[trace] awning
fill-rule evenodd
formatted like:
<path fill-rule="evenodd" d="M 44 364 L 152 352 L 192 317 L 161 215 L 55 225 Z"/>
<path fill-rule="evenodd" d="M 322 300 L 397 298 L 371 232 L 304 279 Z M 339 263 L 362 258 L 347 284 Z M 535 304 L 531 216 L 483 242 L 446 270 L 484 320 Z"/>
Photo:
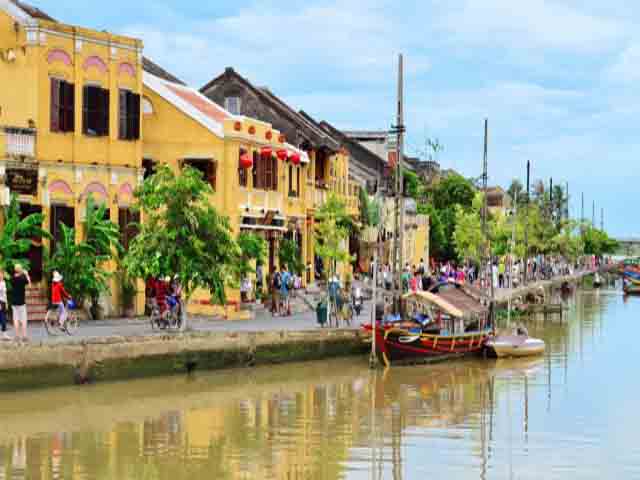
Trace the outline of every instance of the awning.
<path fill-rule="evenodd" d="M 439 296 L 429 292 L 411 292 L 403 295 L 403 300 L 413 300 L 415 301 L 434 305 L 449 315 L 457 318 L 461 318 L 465 315 L 461 310 Z"/>

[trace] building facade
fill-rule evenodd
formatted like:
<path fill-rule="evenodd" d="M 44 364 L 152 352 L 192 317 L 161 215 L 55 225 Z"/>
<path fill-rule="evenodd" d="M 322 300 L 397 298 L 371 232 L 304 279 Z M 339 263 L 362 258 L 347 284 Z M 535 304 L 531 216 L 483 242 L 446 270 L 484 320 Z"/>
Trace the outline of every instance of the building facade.
<path fill-rule="evenodd" d="M 15 1 L 1 0 L 0 5 L 0 76 L 3 80 L 3 87 L 0 91 L 0 204 L 8 205 L 11 194 L 17 194 L 23 214 L 42 212 L 53 240 L 34 241 L 28 256 L 32 278 L 37 285 L 45 280 L 43 272 L 43 248 L 52 249 L 61 236 L 61 223 L 73 228 L 80 236 L 89 196 L 107 207 L 110 219 L 117 224 L 128 218 L 133 191 L 137 184 L 142 158 L 142 147 L 139 117 L 139 105 L 142 88 L 142 42 L 135 39 L 60 23 L 38 10 Z"/>

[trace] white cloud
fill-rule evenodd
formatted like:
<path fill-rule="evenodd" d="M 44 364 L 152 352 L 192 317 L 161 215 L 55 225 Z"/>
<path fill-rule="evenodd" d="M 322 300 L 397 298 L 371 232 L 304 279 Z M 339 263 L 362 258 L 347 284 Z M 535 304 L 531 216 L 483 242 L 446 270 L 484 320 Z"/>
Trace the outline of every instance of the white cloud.
<path fill-rule="evenodd" d="M 605 71 L 605 79 L 610 82 L 616 83 L 627 84 L 631 83 L 636 84 L 640 78 L 640 43 L 632 43 L 619 53 L 615 60 Z"/>
<path fill-rule="evenodd" d="M 508 49 L 516 47 L 530 49 L 555 49 L 564 51 L 585 53 L 598 52 L 610 48 L 626 35 L 626 27 L 622 23 L 602 17 L 587 14 L 576 8 L 572 8 L 557 0 L 528 0 L 524 2 L 515 2 L 511 0 L 464 0 L 460 6 L 450 6 L 436 24 L 440 29 L 453 35 L 453 42 L 463 42 L 475 45 L 490 45 Z"/>

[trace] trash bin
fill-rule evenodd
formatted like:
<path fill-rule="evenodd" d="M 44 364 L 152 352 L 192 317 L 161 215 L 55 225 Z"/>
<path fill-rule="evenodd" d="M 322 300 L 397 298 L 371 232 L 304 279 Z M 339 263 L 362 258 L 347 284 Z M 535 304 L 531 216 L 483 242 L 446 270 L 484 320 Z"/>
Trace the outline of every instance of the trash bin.
<path fill-rule="evenodd" d="M 320 326 L 324 326 L 326 324 L 327 320 L 327 306 L 326 302 L 320 301 L 318 303 L 316 308 L 317 322 Z"/>

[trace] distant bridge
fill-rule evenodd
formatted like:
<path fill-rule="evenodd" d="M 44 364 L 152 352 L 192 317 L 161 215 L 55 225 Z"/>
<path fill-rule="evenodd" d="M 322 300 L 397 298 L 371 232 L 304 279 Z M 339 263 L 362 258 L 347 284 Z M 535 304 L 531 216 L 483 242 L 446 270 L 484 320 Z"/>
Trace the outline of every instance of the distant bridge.
<path fill-rule="evenodd" d="M 640 237 L 621 237 L 616 239 L 619 244 L 618 253 L 619 255 L 632 256 L 640 256 Z"/>

